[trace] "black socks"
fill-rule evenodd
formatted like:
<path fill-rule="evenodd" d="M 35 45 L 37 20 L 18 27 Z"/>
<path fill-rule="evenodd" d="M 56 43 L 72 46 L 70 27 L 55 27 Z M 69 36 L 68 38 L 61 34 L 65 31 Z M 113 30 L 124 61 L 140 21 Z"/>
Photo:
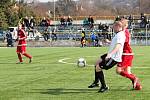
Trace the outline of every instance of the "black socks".
<path fill-rule="evenodd" d="M 106 87 L 104 76 L 103 71 L 99 71 L 101 72 L 96 72 L 98 76 L 98 80 L 99 79 L 101 83 L 101 87 Z"/>

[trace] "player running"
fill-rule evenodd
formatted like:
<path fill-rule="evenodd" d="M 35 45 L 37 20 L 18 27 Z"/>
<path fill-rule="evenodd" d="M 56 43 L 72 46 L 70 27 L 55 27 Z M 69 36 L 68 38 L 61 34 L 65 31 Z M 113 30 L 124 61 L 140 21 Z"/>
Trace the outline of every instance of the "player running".
<path fill-rule="evenodd" d="M 130 48 L 131 35 L 127 28 L 128 26 L 128 21 L 125 19 L 121 19 L 121 23 L 122 23 L 126 38 L 124 45 L 122 58 L 122 62 L 119 62 L 117 65 L 117 67 L 116 71 L 118 74 L 131 80 L 133 85 L 133 89 L 138 90 L 142 89 L 142 87 L 139 82 L 137 77 L 133 74 L 131 72 L 131 68 L 133 57 L 135 55 L 133 55 L 131 47 Z"/>
<path fill-rule="evenodd" d="M 17 37 L 16 41 L 18 41 L 17 50 L 16 51 L 18 56 L 19 62 L 16 63 L 18 64 L 22 64 L 23 63 L 22 56 L 23 55 L 27 57 L 28 59 L 29 57 L 29 63 L 33 62 L 32 61 L 32 56 L 26 53 L 26 44 L 27 46 L 26 42 L 26 38 L 27 38 L 25 30 L 24 32 L 24 28 L 23 24 L 19 24 L 18 26 L 18 30 Z"/>

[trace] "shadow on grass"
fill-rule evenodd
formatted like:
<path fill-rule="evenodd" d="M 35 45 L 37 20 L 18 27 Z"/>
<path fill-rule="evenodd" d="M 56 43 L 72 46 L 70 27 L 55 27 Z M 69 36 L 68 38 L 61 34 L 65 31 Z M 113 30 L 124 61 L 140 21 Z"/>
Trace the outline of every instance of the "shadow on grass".
<path fill-rule="evenodd" d="M 0 62 L 0 64 L 15 64 L 17 63 L 9 62 Z"/>
<path fill-rule="evenodd" d="M 55 95 L 66 94 L 74 94 L 87 93 L 95 93 L 93 92 L 97 93 L 98 89 L 67 89 L 61 88 L 57 88 L 55 89 L 33 89 L 34 92 L 30 92 L 30 93 L 34 93 L 47 94 Z"/>
<path fill-rule="evenodd" d="M 33 89 L 33 92 L 29 92 L 32 93 L 49 94 L 54 95 L 67 94 L 78 94 L 83 93 L 81 94 L 86 93 L 98 93 L 99 88 L 89 89 L 68 89 L 60 88 L 57 88 L 53 89 Z M 125 92 L 130 91 L 130 92 L 133 90 L 123 89 L 109 89 L 111 90 L 107 91 L 108 93 L 113 92 L 122 92 L 120 91 Z"/>
<path fill-rule="evenodd" d="M 0 62 L 0 65 L 7 65 L 11 64 L 12 66 L 12 64 L 16 65 L 20 65 L 31 64 L 37 64 L 35 63 L 31 63 L 25 62 L 21 64 L 16 64 L 16 62 Z"/>

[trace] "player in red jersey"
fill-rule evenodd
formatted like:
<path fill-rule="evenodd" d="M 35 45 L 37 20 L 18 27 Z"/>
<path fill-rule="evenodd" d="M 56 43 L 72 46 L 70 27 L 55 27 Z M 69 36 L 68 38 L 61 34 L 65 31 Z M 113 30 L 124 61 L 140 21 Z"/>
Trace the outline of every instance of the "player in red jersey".
<path fill-rule="evenodd" d="M 18 56 L 19 62 L 16 63 L 19 64 L 23 63 L 22 56 L 23 55 L 27 57 L 28 59 L 29 57 L 29 63 L 33 62 L 32 61 L 32 56 L 26 53 L 26 44 L 27 46 L 26 42 L 26 38 L 27 38 L 25 30 L 24 32 L 24 28 L 23 24 L 19 24 L 18 26 L 18 30 L 17 37 L 16 41 L 18 41 L 17 50 L 16 51 Z"/>
<path fill-rule="evenodd" d="M 125 19 L 121 19 L 122 25 L 123 23 L 123 28 L 125 32 L 126 38 L 124 45 L 122 58 L 122 62 L 119 62 L 117 66 L 116 72 L 120 75 L 127 78 L 131 80 L 133 85 L 133 89 L 137 90 L 141 90 L 142 88 L 142 87 L 139 82 L 137 77 L 133 74 L 131 72 L 131 68 L 133 57 L 134 56 L 132 52 L 132 50 L 130 46 L 131 35 L 127 28 L 128 26 L 128 21 Z"/>

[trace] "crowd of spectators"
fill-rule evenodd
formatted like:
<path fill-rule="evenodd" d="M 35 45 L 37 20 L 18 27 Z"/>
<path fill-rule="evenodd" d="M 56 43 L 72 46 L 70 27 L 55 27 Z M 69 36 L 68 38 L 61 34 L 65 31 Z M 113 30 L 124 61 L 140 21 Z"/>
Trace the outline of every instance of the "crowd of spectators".
<path fill-rule="evenodd" d="M 35 29 L 34 27 L 38 25 L 39 26 L 42 28 L 40 29 L 44 31 L 40 32 L 42 33 L 45 40 L 46 41 L 50 38 L 52 38 L 52 40 L 57 40 L 57 36 L 56 31 L 60 29 L 63 30 L 69 28 L 68 26 L 70 26 L 74 27 L 73 24 L 74 26 L 73 22 L 73 18 L 70 16 L 64 16 L 60 17 L 60 18 L 59 22 L 61 23 L 55 26 L 55 25 L 52 24 L 52 20 L 51 20 L 48 18 L 42 17 L 44 18 L 40 20 L 39 24 L 37 24 L 35 20 L 32 16 L 29 18 L 26 16 L 23 20 L 23 21 L 29 32 L 27 33 L 33 34 L 33 38 L 34 36 L 34 29 Z M 113 35 L 110 34 L 112 31 L 109 24 L 105 24 L 100 22 L 99 24 L 95 24 L 94 21 L 93 15 L 92 17 L 90 14 L 88 18 L 87 16 L 84 20 L 83 18 L 83 23 L 81 23 L 83 28 L 87 28 L 86 29 L 91 31 L 94 30 L 98 30 L 97 34 L 95 35 L 99 38 L 100 37 L 104 37 L 102 38 L 111 40 L 111 36 Z M 144 28 L 149 24 L 149 20 L 148 19 L 145 15 L 141 13 L 141 15 L 139 19 L 135 19 L 132 15 L 126 16 L 122 16 L 128 19 L 129 21 L 129 28 L 132 28 L 133 23 L 136 22 L 133 20 L 141 20 L 137 22 L 140 22 L 138 23 L 140 28 Z M 121 20 L 119 19 L 123 17 L 117 16 L 115 20 Z M 53 28 L 50 28 L 51 31 L 50 32 L 48 28 L 52 26 Z M 54 27 L 53 26 L 57 27 L 56 28 L 56 30 Z M 65 28 L 66 27 L 68 28 Z"/>
<path fill-rule="evenodd" d="M 112 38 L 113 34 L 111 34 L 113 30 L 111 30 L 111 25 L 110 25 L 106 23 L 105 24 L 101 22 L 98 24 L 94 23 L 94 19 L 93 16 L 89 15 L 89 17 L 85 17 L 87 18 L 83 19 L 83 23 L 82 23 L 78 25 L 82 27 L 77 28 L 73 23 L 73 18 L 70 16 L 64 16 L 60 17 L 59 24 L 58 23 L 54 25 L 52 24 L 52 20 L 49 19 L 51 18 L 46 18 L 44 17 L 37 22 L 33 16 L 29 17 L 27 16 L 22 19 L 23 24 L 25 25 L 28 36 L 35 37 L 36 31 L 39 31 L 43 37 L 45 41 L 48 41 L 48 39 L 52 39 L 50 40 L 55 41 L 60 37 L 58 33 L 59 33 L 60 29 L 62 31 L 66 29 L 69 29 L 70 27 L 67 26 L 71 26 L 71 28 L 70 30 L 75 29 L 73 28 L 77 29 L 76 33 L 77 32 L 81 29 L 79 28 L 83 28 L 85 29 L 84 33 L 87 34 L 88 34 L 88 40 L 89 38 L 91 42 L 91 46 L 100 46 L 102 45 L 98 42 L 106 39 L 111 40 L 111 36 Z M 125 16 L 117 16 L 115 20 L 116 21 L 121 19 L 122 17 L 128 19 L 129 28 L 150 28 L 149 17 L 142 13 L 141 14 L 141 15 L 137 17 L 138 16 L 131 16 L 133 15 Z M 13 47 L 13 41 L 12 34 L 9 33 L 11 32 L 7 32 L 5 40 L 6 38 L 7 40 L 7 44 L 8 48 L 9 46 Z M 86 44 L 86 42 L 85 42 L 87 39 L 85 36 L 82 42 L 81 41 L 83 48 Z M 36 27 L 40 27 L 40 30 L 38 28 Z M 73 37 L 73 39 L 75 38 L 77 37 Z M 41 29 L 43 31 L 40 31 Z M 74 36 L 73 34 L 72 36 Z M 68 28 L 65 28 L 66 27 Z M 82 39 L 82 36 L 81 37 Z"/>
<path fill-rule="evenodd" d="M 73 20 L 71 16 L 65 17 L 66 16 L 62 16 L 60 19 L 60 24 L 63 28 L 64 27 L 72 25 Z"/>
<path fill-rule="evenodd" d="M 122 19 L 120 18 L 125 18 L 129 20 L 128 23 L 129 27 L 127 28 L 132 28 L 135 24 L 136 27 L 143 28 L 150 27 L 149 23 L 150 25 L 149 21 L 149 17 L 148 19 L 147 16 L 143 13 L 141 13 L 140 17 L 135 16 L 134 18 L 132 15 L 126 16 L 117 16 L 115 20 L 116 21 Z"/>

